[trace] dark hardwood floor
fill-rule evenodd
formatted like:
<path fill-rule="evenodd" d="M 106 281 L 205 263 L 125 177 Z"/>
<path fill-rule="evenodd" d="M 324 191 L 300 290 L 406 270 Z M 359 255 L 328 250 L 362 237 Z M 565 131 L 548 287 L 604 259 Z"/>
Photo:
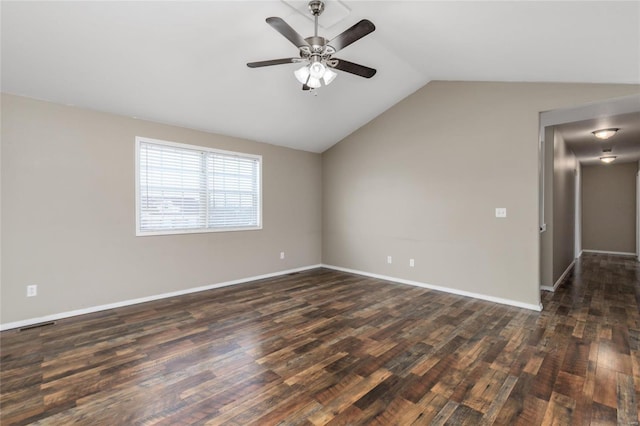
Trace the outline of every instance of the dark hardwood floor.
<path fill-rule="evenodd" d="M 540 313 L 323 269 L 62 320 L 51 326 L 1 333 L 1 424 L 94 425 L 163 425 L 220 424 L 238 425 L 357 424 L 403 425 L 418 424 L 524 424 L 637 424 L 640 395 L 640 265 L 632 258 L 585 254 L 557 292 L 543 294 L 544 312 Z"/>

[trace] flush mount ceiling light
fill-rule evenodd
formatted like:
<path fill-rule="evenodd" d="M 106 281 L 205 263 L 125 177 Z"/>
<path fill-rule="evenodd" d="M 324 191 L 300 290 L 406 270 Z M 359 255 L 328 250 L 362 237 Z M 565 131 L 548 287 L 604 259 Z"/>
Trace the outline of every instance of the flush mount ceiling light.
<path fill-rule="evenodd" d="M 603 129 L 597 130 L 592 132 L 595 137 L 599 139 L 604 140 L 608 139 L 615 135 L 618 131 L 620 129 L 616 128 L 606 128 L 608 129 Z"/>
<path fill-rule="evenodd" d="M 613 155 L 611 155 L 611 148 L 607 149 L 604 149 L 603 152 L 603 156 L 599 157 L 600 160 L 604 163 L 608 164 L 614 161 L 617 157 Z"/>
<path fill-rule="evenodd" d="M 377 73 L 375 69 L 333 57 L 332 55 L 375 30 L 374 24 L 365 19 L 360 21 L 331 40 L 318 36 L 318 19 L 324 10 L 325 6 L 321 0 L 311 0 L 308 6 L 310 11 L 314 18 L 314 36 L 304 38 L 299 34 L 283 20 L 277 17 L 266 18 L 266 22 L 285 37 L 299 49 L 299 58 L 287 58 L 247 63 L 248 67 L 253 68 L 291 63 L 302 63 L 303 66 L 294 71 L 294 75 L 301 84 L 303 90 L 319 89 L 323 84 L 328 85 L 336 78 L 337 74 L 334 69 L 357 75 L 366 78 L 370 78 Z"/>
<path fill-rule="evenodd" d="M 617 157 L 612 155 L 606 155 L 608 156 L 603 156 L 599 158 L 601 161 L 607 164 L 608 164 L 614 161 Z"/>

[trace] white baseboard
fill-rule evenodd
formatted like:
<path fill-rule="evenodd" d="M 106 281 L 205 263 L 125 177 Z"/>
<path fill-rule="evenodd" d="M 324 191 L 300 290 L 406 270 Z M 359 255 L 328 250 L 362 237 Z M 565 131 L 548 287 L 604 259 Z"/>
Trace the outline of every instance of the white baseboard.
<path fill-rule="evenodd" d="M 540 288 L 545 291 L 555 292 L 555 291 L 564 279 L 574 266 L 576 261 L 576 259 L 574 259 L 557 280 L 552 287 L 550 286 L 541 286 Z"/>
<path fill-rule="evenodd" d="M 346 268 L 336 266 L 332 265 L 322 264 L 322 267 L 339 271 L 375 278 L 424 288 L 448 293 L 497 303 L 542 312 L 542 304 L 535 305 L 507 299 L 476 293 L 445 287 L 437 286 L 416 281 L 393 277 Z"/>
<path fill-rule="evenodd" d="M 322 265 L 318 264 L 250 277 L 209 285 L 197 287 L 166 293 L 102 305 L 96 306 L 55 314 L 8 323 L 0 324 L 0 331 L 24 327 L 37 324 L 54 321 L 65 318 L 92 313 L 100 311 L 122 307 L 188 294 L 198 292 L 229 286 L 246 283 L 258 280 L 285 275 L 292 273 L 304 271 L 321 267 Z"/>
<path fill-rule="evenodd" d="M 628 256 L 636 256 L 636 253 L 628 252 L 605 251 L 601 250 L 595 250 L 583 249 L 582 253 L 586 253 L 607 254 L 611 255 Z"/>

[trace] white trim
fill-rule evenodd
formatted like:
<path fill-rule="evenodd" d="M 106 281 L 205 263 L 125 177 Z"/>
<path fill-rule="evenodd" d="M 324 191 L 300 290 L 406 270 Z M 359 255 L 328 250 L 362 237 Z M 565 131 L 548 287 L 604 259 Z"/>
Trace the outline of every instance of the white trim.
<path fill-rule="evenodd" d="M 541 286 L 541 289 L 545 291 L 555 292 L 555 291 L 564 279 L 566 276 L 571 270 L 574 267 L 576 259 L 574 259 L 554 284 L 551 288 L 551 286 Z"/>
<path fill-rule="evenodd" d="M 575 170 L 574 207 L 574 255 L 577 259 L 579 257 L 582 249 L 582 177 L 581 164 L 577 161 Z"/>
<path fill-rule="evenodd" d="M 589 253 L 608 254 L 612 255 L 629 256 L 636 256 L 636 253 L 628 252 L 605 251 L 601 250 L 596 250 L 584 249 L 583 248 L 582 253 Z"/>
<path fill-rule="evenodd" d="M 581 257 L 584 252 L 585 251 L 581 249 L 577 257 L 575 258 L 577 259 Z"/>
<path fill-rule="evenodd" d="M 141 232 L 136 229 L 136 237 L 157 236 L 170 235 L 193 234 L 205 233 L 228 232 L 253 231 L 259 231 L 263 229 L 261 224 L 259 227 L 231 228 L 208 228 L 186 229 L 181 229 L 158 231 L 147 231 Z"/>
<path fill-rule="evenodd" d="M 197 287 L 166 293 L 128 300 L 70 311 L 34 318 L 27 319 L 4 324 L 0 324 L 0 331 L 23 327 L 61 319 L 86 314 L 127 306 L 198 292 L 229 286 L 265 279 L 318 268 L 323 266 L 319 264 L 318 264 L 250 277 L 209 285 Z"/>
<path fill-rule="evenodd" d="M 505 299 L 487 295 L 460 290 L 452 288 L 437 286 L 416 281 L 382 275 L 332 265 L 322 264 L 321 266 L 325 268 L 364 276 L 390 281 L 448 293 L 488 301 L 496 303 L 518 307 L 540 312 L 543 308 L 542 304 L 530 304 L 508 299 Z"/>
<path fill-rule="evenodd" d="M 624 114 L 634 112 L 638 112 L 638 102 L 640 102 L 640 94 L 634 94 L 602 101 L 598 101 L 575 107 L 569 107 L 540 112 L 540 124 L 541 128 L 554 125 L 605 117 Z"/>
<path fill-rule="evenodd" d="M 546 192 L 545 183 L 545 129 L 542 125 L 541 113 L 539 116 L 539 121 L 540 125 L 539 129 L 538 158 L 538 170 L 539 186 L 538 190 L 539 206 L 539 229 L 540 233 L 545 232 L 547 227 L 544 209 L 545 209 L 545 190 Z"/>

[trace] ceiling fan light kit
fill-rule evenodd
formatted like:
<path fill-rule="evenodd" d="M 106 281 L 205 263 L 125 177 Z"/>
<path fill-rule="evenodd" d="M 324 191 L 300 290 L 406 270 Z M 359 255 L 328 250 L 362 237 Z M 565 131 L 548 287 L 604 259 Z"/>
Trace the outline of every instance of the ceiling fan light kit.
<path fill-rule="evenodd" d="M 376 73 L 375 69 L 340 59 L 331 57 L 335 53 L 367 35 L 375 30 L 374 24 L 370 21 L 363 19 L 331 40 L 318 36 L 318 20 L 325 7 L 324 2 L 320 0 L 311 0 L 308 5 L 310 11 L 314 18 L 314 35 L 304 38 L 299 34 L 283 20 L 277 17 L 266 18 L 266 22 L 285 37 L 299 49 L 299 58 L 287 58 L 247 63 L 247 67 L 254 68 L 291 63 L 300 63 L 304 65 L 294 71 L 294 76 L 302 85 L 302 90 L 310 90 L 319 88 L 330 84 L 338 75 L 334 70 L 339 70 L 366 78 L 372 78 Z"/>

